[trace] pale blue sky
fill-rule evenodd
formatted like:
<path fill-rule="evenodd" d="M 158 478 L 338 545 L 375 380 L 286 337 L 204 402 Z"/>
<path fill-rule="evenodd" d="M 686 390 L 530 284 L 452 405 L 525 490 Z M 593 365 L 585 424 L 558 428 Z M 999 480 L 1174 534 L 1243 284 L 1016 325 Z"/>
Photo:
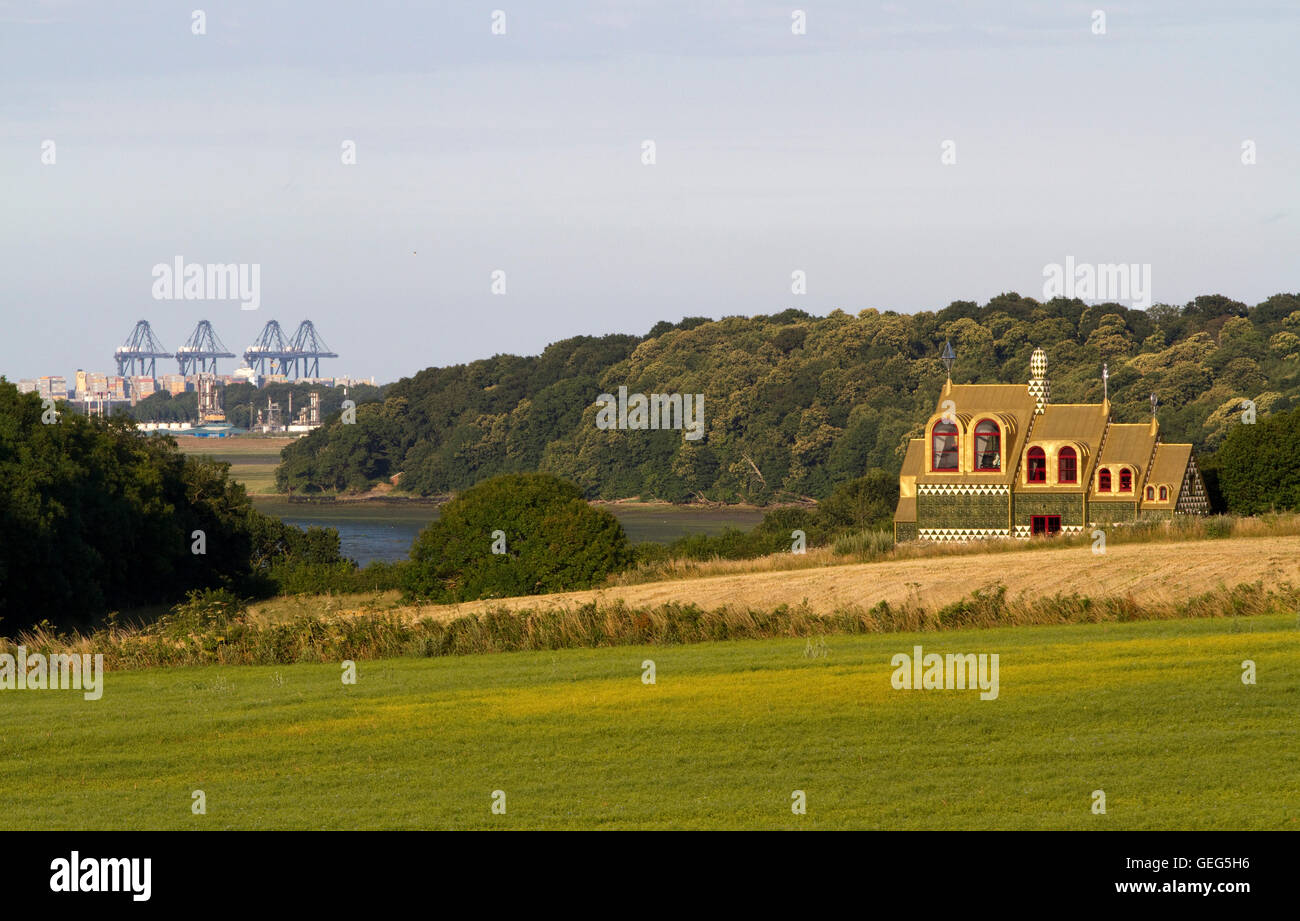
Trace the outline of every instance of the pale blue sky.
<path fill-rule="evenodd" d="M 1047 262 L 1150 262 L 1157 303 L 1217 292 L 1253 303 L 1277 291 L 1300 289 L 1300 5 L 1293 2 L 795 2 L 486 2 L 411 3 L 0 2 L 0 197 L 3 201 L 0 372 L 11 379 L 111 367 L 111 353 L 141 317 L 174 350 L 202 317 L 239 353 L 270 318 L 290 331 L 307 316 L 341 357 L 321 370 L 391 380 L 422 368 L 508 352 L 531 353 L 569 334 L 645 331 L 658 319 L 803 310 L 930 309 L 1011 290 L 1039 297 Z M 188 261 L 260 263 L 262 309 L 243 313 L 235 302 L 153 301 L 151 267 L 180 255 Z M 790 12 L 807 10 L 808 35 L 791 35 Z M 790 271 L 808 272 L 808 294 L 790 294 Z M 206 10 L 207 35 L 192 35 L 190 9 Z M 1242 140 L 1257 142 L 1258 165 L 1241 165 Z M 492 270 L 506 270 L 508 294 L 490 294 Z M 1091 34 L 1092 9 L 1107 11 L 1107 35 Z M 642 140 L 657 142 L 658 164 L 640 164 Z M 342 140 L 357 142 L 357 165 L 340 164 Z M 490 34 L 492 9 L 506 11 L 507 34 Z M 957 142 L 957 164 L 940 164 L 942 140 Z M 56 141 L 57 164 L 41 165 L 42 140 Z"/>

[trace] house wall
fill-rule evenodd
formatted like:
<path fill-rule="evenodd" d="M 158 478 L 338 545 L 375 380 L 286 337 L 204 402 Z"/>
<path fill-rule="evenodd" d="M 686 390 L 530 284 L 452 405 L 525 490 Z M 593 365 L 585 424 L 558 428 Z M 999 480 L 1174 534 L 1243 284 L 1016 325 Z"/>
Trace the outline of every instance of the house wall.
<path fill-rule="evenodd" d="M 1143 521 L 1162 520 L 1167 520 L 1172 519 L 1174 513 L 1172 509 L 1144 509 L 1139 514 L 1139 520 Z"/>
<path fill-rule="evenodd" d="M 1137 511 L 1136 504 L 1132 501 L 1099 501 L 1095 499 L 1088 504 L 1088 515 L 1091 522 L 1097 524 L 1109 524 L 1131 522 L 1137 519 Z"/>
<path fill-rule="evenodd" d="M 1027 534 L 1031 524 L 1032 515 L 1060 515 L 1062 529 L 1071 528 L 1081 529 L 1085 526 L 1083 497 L 1082 493 L 1036 493 L 1015 493 L 1014 502 L 1014 521 L 1018 532 L 1022 527 Z"/>
<path fill-rule="evenodd" d="M 1006 532 L 1008 528 L 1008 495 L 1004 493 L 982 492 L 953 492 L 938 494 L 919 488 L 917 496 L 917 521 L 920 528 L 927 529 L 976 531 L 988 530 Z"/>

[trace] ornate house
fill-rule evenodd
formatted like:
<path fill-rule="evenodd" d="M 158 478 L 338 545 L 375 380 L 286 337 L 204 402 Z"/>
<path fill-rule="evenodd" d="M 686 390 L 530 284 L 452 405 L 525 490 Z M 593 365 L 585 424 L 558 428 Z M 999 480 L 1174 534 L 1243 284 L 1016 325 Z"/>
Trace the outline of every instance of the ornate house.
<path fill-rule="evenodd" d="M 910 440 L 900 476 L 900 497 L 895 516 L 895 540 L 957 540 L 1079 532 L 1099 525 L 1209 512 L 1205 489 L 1191 445 L 1162 443 L 1155 414 L 1148 424 L 1113 423 L 1108 399 L 1098 404 L 1051 404 L 1046 354 L 1038 348 L 1031 357 L 1031 375 L 1027 385 L 945 384 L 934 414 L 927 420 L 924 437 Z"/>

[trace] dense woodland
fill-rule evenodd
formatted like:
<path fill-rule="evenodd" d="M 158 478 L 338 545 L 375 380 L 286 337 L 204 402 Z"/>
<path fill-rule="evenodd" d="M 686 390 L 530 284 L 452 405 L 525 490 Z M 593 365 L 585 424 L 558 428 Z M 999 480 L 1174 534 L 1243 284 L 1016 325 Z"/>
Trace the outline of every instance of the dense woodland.
<path fill-rule="evenodd" d="M 939 355 L 946 340 L 957 350 L 954 382 L 1017 383 L 1028 380 L 1030 352 L 1040 346 L 1048 352 L 1053 402 L 1100 401 L 1102 361 L 1110 365 L 1109 389 L 1118 422 L 1149 419 L 1151 393 L 1157 394 L 1163 439 L 1193 442 L 1202 453 L 1213 452 L 1240 420 L 1242 399 L 1254 399 L 1260 418 L 1300 404 L 1300 294 L 1278 294 L 1252 307 L 1219 295 L 1201 296 L 1183 306 L 1157 305 L 1147 310 L 1061 299 L 1044 302 L 1007 293 L 982 306 L 961 300 L 937 312 L 902 314 L 872 309 L 817 318 L 794 308 L 774 315 L 660 322 L 646 336 L 579 337 L 555 343 L 535 358 L 501 355 L 464 365 L 428 369 L 387 387 L 382 400 L 359 407 L 354 425 L 330 424 L 285 449 L 277 483 L 296 492 L 359 490 L 401 474 L 398 488 L 424 495 L 451 494 L 498 473 L 547 471 L 578 483 L 587 497 L 770 502 L 797 497 L 827 498 L 833 488 L 877 467 L 896 475 L 908 438 L 919 434 L 946 377 Z M 595 426 L 598 396 L 624 386 L 632 393 L 705 393 L 706 438 L 688 442 L 679 431 L 609 431 Z"/>
<path fill-rule="evenodd" d="M 299 529 L 256 511 L 242 486 L 229 479 L 229 465 L 183 455 L 171 438 L 140 435 L 127 418 L 91 419 L 66 411 L 47 411 L 36 393 L 20 394 L 15 386 L 0 379 L 0 552 L 0 632 L 11 634 L 46 619 L 60 628 L 77 624 L 106 611 L 172 603 L 193 589 L 220 589 L 251 595 L 277 591 L 277 576 L 291 566 L 350 566 L 339 555 L 339 536 L 333 529 Z"/>

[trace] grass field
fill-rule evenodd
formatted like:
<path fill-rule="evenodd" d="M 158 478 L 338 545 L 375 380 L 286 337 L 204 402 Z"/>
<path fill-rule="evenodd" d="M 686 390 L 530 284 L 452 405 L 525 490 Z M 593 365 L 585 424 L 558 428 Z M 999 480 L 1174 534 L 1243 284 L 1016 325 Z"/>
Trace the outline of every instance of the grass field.
<path fill-rule="evenodd" d="M 1300 616 L 1271 616 L 824 638 L 825 645 L 786 639 L 359 662 L 357 685 L 344 686 L 337 665 L 203 667 L 108 673 L 102 701 L 83 701 L 79 692 L 14 691 L 0 698 L 0 800 L 9 828 L 855 828 L 1300 829 Z M 904 691 L 891 688 L 891 657 L 920 643 L 927 651 L 1000 655 L 1000 696 L 983 702 L 976 691 Z M 791 792 L 806 791 L 807 815 L 791 814 Z M 191 814 L 193 790 L 206 793 L 207 815 Z M 1240 680 L 1245 658 L 1258 665 L 1257 685 Z M 1105 790 L 1107 813 L 1092 814 L 1092 791 Z M 506 792 L 506 815 L 489 810 L 496 789 Z M 657 684 L 641 683 L 646 658 L 656 662 Z"/>
<path fill-rule="evenodd" d="M 177 443 L 184 453 L 205 457 L 231 464 L 231 478 L 244 485 L 250 495 L 275 495 L 275 471 L 280 461 L 280 450 L 296 439 L 285 437 L 246 436 L 222 439 L 176 436 Z"/>

